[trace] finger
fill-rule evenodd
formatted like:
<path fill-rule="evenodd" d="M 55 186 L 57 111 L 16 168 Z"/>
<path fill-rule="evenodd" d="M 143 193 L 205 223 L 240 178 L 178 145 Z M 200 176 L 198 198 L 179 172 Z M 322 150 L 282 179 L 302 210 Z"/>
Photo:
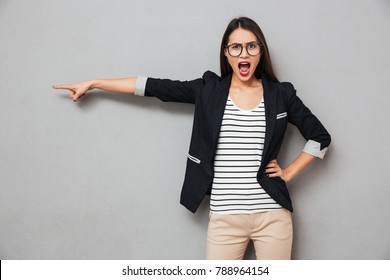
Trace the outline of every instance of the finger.
<path fill-rule="evenodd" d="M 71 85 L 52 85 L 52 88 L 57 89 L 64 89 L 73 90 L 73 86 Z"/>
<path fill-rule="evenodd" d="M 77 100 L 75 96 L 75 91 L 70 91 L 69 95 L 72 100 L 75 101 Z"/>
<path fill-rule="evenodd" d="M 266 175 L 269 177 L 281 177 L 281 173 L 271 173 Z"/>
<path fill-rule="evenodd" d="M 268 168 L 274 168 L 278 167 L 278 164 L 274 163 L 270 163 L 265 167 Z"/>
<path fill-rule="evenodd" d="M 267 166 L 273 166 L 278 163 L 277 162 L 274 158 L 274 160 L 271 160 L 268 164 Z"/>
<path fill-rule="evenodd" d="M 266 169 L 266 174 L 271 177 L 280 176 L 282 175 L 282 170 L 279 168 L 275 168 L 267 170 Z"/>
<path fill-rule="evenodd" d="M 81 91 L 83 92 L 77 92 L 77 90 L 73 96 L 73 99 L 75 102 L 79 99 L 85 95 L 85 92 Z"/>
<path fill-rule="evenodd" d="M 278 166 L 270 166 L 265 168 L 267 169 L 265 170 L 278 170 L 281 168 Z"/>
<path fill-rule="evenodd" d="M 80 98 L 80 94 L 76 92 L 74 92 L 74 94 L 72 96 L 73 101 L 75 102 Z"/>
<path fill-rule="evenodd" d="M 270 169 L 266 169 L 266 173 L 269 174 L 271 174 L 278 173 L 280 170 L 276 168 L 268 168 Z"/>
<path fill-rule="evenodd" d="M 272 163 L 271 166 L 267 166 L 265 172 L 269 174 L 281 174 L 282 172 L 282 171 L 281 167 L 277 164 Z"/>
<path fill-rule="evenodd" d="M 69 93 L 71 98 L 74 99 L 75 93 L 76 95 L 76 90 L 73 85 L 53 85 L 52 87 L 55 89 L 65 89 L 70 91 Z"/>

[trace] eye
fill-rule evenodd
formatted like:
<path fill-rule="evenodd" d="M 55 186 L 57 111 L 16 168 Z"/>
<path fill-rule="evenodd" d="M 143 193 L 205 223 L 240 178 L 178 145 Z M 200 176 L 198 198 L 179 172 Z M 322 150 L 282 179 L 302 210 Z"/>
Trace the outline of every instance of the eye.
<path fill-rule="evenodd" d="M 258 47 L 258 45 L 254 43 L 249 43 L 248 46 L 249 49 L 257 49 Z"/>
<path fill-rule="evenodd" d="M 237 50 L 241 49 L 241 45 L 239 44 L 233 44 L 232 46 L 231 44 L 231 49 L 236 50 Z"/>

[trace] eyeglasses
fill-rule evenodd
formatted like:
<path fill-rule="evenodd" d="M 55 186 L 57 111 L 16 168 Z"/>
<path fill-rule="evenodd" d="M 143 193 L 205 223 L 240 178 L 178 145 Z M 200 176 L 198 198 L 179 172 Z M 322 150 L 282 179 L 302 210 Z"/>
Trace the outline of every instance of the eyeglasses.
<path fill-rule="evenodd" d="M 228 53 L 233 57 L 237 57 L 240 56 L 243 50 L 243 46 L 242 44 L 234 43 L 233 44 L 224 46 L 228 49 Z M 251 42 L 247 44 L 246 43 L 245 48 L 247 52 L 250 56 L 254 56 L 258 55 L 261 51 L 261 46 L 259 43 Z"/>

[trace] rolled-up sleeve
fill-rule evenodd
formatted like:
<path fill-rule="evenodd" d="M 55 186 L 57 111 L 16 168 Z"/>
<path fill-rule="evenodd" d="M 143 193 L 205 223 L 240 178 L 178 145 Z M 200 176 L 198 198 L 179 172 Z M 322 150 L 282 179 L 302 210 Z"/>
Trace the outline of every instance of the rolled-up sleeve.
<path fill-rule="evenodd" d="M 328 149 L 328 147 L 321 149 L 321 144 L 318 142 L 312 140 L 308 140 L 303 150 L 303 152 L 307 153 L 318 158 L 323 159 Z"/>
<path fill-rule="evenodd" d="M 140 96 L 144 96 L 145 94 L 145 90 L 148 77 L 138 76 L 136 82 L 136 84 L 135 95 Z"/>

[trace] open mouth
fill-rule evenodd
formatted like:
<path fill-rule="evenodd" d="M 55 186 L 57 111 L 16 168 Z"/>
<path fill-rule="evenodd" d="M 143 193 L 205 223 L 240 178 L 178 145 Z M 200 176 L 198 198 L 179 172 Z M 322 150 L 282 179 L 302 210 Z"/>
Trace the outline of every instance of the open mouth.
<path fill-rule="evenodd" d="M 250 63 L 248 62 L 240 62 L 238 66 L 239 68 L 240 75 L 245 76 L 247 76 L 249 74 L 250 70 Z"/>

